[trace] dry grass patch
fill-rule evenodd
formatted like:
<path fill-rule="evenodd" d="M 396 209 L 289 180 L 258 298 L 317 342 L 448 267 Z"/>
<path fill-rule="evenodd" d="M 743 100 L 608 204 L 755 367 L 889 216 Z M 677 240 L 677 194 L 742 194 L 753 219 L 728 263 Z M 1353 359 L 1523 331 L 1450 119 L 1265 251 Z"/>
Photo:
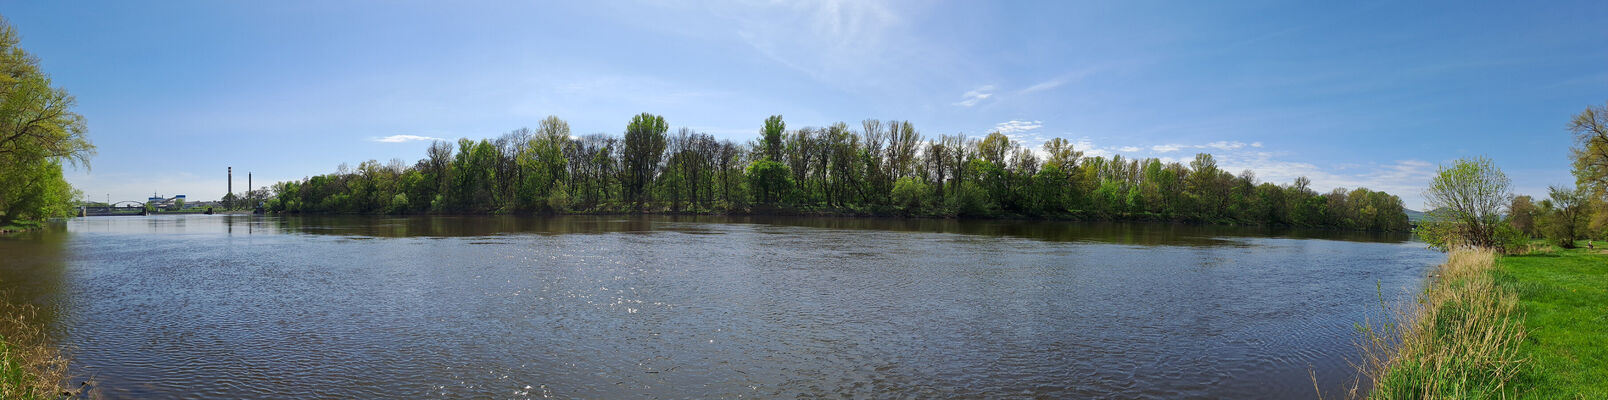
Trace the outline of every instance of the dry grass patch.
<path fill-rule="evenodd" d="M 57 399 L 78 394 L 77 390 L 68 390 L 62 386 L 68 377 L 67 370 L 68 362 L 48 341 L 41 329 L 28 322 L 35 320 L 37 309 L 30 305 L 13 305 L 0 300 L 0 399 Z"/>
<path fill-rule="evenodd" d="M 1374 385 L 1366 397 L 1377 399 L 1417 399 L 1450 398 L 1468 399 L 1513 397 L 1518 391 L 1509 383 L 1525 370 L 1526 362 L 1518 350 L 1527 335 L 1518 314 L 1518 300 L 1515 294 L 1496 285 L 1493 276 L 1496 254 L 1488 250 L 1461 249 L 1450 252 L 1447 262 L 1436 269 L 1417 302 L 1396 313 L 1393 320 L 1382 325 L 1364 324 L 1359 328 L 1364 334 L 1364 358 L 1358 368 Z"/>

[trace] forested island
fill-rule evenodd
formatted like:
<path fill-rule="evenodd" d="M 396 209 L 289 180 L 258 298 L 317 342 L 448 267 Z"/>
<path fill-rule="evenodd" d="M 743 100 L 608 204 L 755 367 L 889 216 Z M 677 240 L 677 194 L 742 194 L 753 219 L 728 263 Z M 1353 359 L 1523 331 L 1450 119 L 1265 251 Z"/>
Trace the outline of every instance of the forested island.
<path fill-rule="evenodd" d="M 1304 176 L 1287 185 L 1259 182 L 1250 170 L 1235 174 L 1220 168 L 1211 154 L 1199 153 L 1188 164 L 1154 158 L 1086 157 L 1067 140 L 1055 137 L 1036 150 L 995 131 L 978 140 L 959 133 L 926 140 L 910 121 L 863 120 L 857 130 L 842 122 L 823 128 L 788 129 L 781 116 L 767 117 L 758 139 L 742 145 L 683 127 L 672 134 L 663 117 L 645 112 L 630 119 L 622 138 L 602 133 L 573 137 L 567 123 L 556 116 L 543 119 L 536 129 L 520 128 L 493 139 L 434 142 L 417 163 L 365 161 L 353 169 L 344 164 L 335 172 L 249 192 L 244 198 L 273 212 L 377 214 L 596 213 L 786 214 L 1168 221 L 1402 231 L 1410 226 L 1399 197 L 1362 188 L 1317 193 Z"/>

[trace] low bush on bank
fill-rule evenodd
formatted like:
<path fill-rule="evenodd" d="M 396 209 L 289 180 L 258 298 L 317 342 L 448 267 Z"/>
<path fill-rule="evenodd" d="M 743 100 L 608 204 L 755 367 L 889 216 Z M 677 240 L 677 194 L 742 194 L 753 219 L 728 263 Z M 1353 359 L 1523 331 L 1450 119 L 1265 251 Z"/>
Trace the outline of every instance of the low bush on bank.
<path fill-rule="evenodd" d="M 1359 328 L 1364 335 L 1364 358 L 1359 366 L 1374 385 L 1367 397 L 1374 399 L 1404 399 L 1451 398 L 1470 399 L 1515 397 L 1518 391 L 1511 382 L 1526 370 L 1527 362 L 1519 350 L 1527 334 L 1519 316 L 1517 294 L 1495 283 L 1494 275 L 1496 254 L 1492 251 L 1460 249 L 1451 252 L 1446 263 L 1439 266 L 1431 276 L 1427 287 L 1409 307 L 1395 314 L 1393 320 L 1382 325 L 1365 324 Z"/>

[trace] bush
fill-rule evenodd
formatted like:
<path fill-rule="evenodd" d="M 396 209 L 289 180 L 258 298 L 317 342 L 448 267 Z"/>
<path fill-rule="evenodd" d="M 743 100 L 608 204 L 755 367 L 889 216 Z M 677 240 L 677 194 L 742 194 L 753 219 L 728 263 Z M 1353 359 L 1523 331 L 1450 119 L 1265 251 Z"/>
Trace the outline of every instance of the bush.
<path fill-rule="evenodd" d="M 957 215 L 964 216 L 984 216 L 989 215 L 991 207 L 985 191 L 974 183 L 969 181 L 961 184 L 957 192 L 951 199 L 950 207 Z"/>
<path fill-rule="evenodd" d="M 905 177 L 899 179 L 895 184 L 892 190 L 891 196 L 895 205 L 901 207 L 907 213 L 916 211 L 926 206 L 926 200 L 929 196 L 931 189 L 926 183 L 912 177 Z"/>
<path fill-rule="evenodd" d="M 571 199 L 566 186 L 560 181 L 550 192 L 546 200 L 548 208 L 555 212 L 563 212 L 568 210 L 571 204 Z"/>
<path fill-rule="evenodd" d="M 407 197 L 405 194 L 397 193 L 391 200 L 386 210 L 386 213 L 393 214 L 404 213 L 409 207 L 409 202 Z"/>

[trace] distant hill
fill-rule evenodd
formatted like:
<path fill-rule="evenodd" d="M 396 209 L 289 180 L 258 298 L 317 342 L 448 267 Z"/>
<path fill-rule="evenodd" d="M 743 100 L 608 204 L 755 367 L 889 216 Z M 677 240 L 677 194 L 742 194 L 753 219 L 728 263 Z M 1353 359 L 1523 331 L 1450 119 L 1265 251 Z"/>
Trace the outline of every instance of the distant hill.
<path fill-rule="evenodd" d="M 1417 223 L 1425 219 L 1427 215 L 1425 212 L 1422 212 L 1404 208 L 1404 211 L 1407 216 L 1410 223 Z"/>

